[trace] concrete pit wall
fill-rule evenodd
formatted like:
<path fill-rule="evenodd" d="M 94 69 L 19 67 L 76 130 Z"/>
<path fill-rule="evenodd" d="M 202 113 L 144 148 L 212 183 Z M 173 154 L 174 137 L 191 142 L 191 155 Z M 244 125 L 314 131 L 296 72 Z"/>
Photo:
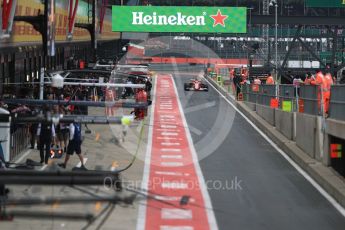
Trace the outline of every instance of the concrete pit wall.
<path fill-rule="evenodd" d="M 333 136 L 340 138 L 345 140 L 345 121 L 343 121 L 332 119 L 327 119 L 326 122 L 326 133 Z"/>
<path fill-rule="evenodd" d="M 256 111 L 256 104 L 251 102 L 244 101 L 244 104 L 253 111 Z"/>
<path fill-rule="evenodd" d="M 331 136 L 333 136 L 345 140 L 345 121 L 343 121 L 332 119 L 328 118 L 330 119 L 326 119 L 326 131 L 325 142 L 323 147 L 324 155 L 326 157 L 324 157 L 322 162 L 326 165 L 329 166 L 331 165 L 330 152 L 330 144 L 331 144 L 330 140 Z"/>
<path fill-rule="evenodd" d="M 276 109 L 275 112 L 275 125 L 277 130 L 290 140 L 294 140 L 294 131 L 295 127 L 294 117 L 294 113 L 282 111 L 283 110 Z"/>
<path fill-rule="evenodd" d="M 316 139 L 317 121 L 316 116 L 306 114 L 298 113 L 297 112 L 296 119 L 296 143 L 298 147 L 299 147 L 311 157 L 315 159 Z"/>
<path fill-rule="evenodd" d="M 270 108 L 270 107 L 258 104 L 256 106 L 256 111 L 258 115 L 270 124 L 270 125 L 275 126 L 275 109 Z"/>

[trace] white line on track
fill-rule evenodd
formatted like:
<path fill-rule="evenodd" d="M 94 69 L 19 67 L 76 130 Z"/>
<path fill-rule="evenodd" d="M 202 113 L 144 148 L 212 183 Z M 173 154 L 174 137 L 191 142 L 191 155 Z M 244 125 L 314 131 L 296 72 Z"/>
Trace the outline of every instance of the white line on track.
<path fill-rule="evenodd" d="M 31 153 L 32 149 L 27 149 L 29 150 L 25 151 L 25 153 L 23 153 L 21 157 L 17 159 L 14 163 L 18 164 L 19 163 L 26 157 L 28 156 L 26 155 L 29 155 Z"/>
<path fill-rule="evenodd" d="M 196 173 L 200 187 L 201 193 L 204 199 L 206 209 L 206 213 L 208 218 L 208 222 L 211 230 L 216 230 L 219 228 L 218 227 L 215 216 L 213 211 L 212 206 L 211 200 L 204 181 L 204 177 L 202 172 L 198 161 L 198 157 L 195 149 L 191 135 L 187 127 L 188 127 L 183 108 L 179 99 L 179 96 L 177 88 L 174 79 L 172 79 L 176 96 L 177 96 L 177 103 L 180 111 L 182 123 L 183 124 L 190 149 Z"/>
<path fill-rule="evenodd" d="M 155 171 L 155 174 L 160 175 L 175 176 L 190 176 L 190 174 L 188 173 L 175 172 L 165 171 Z"/>
<path fill-rule="evenodd" d="M 158 200 L 165 201 L 180 201 L 181 199 L 181 197 L 175 196 L 165 196 L 155 195 L 154 198 Z M 190 198 L 189 202 L 195 203 L 195 199 L 194 198 Z"/>
<path fill-rule="evenodd" d="M 182 144 L 178 143 L 166 142 L 162 142 L 161 145 L 168 146 L 178 146 Z"/>
<path fill-rule="evenodd" d="M 265 134 L 247 117 L 230 101 L 217 89 L 207 80 L 209 79 L 205 79 L 212 88 L 230 105 L 258 132 L 267 142 L 271 144 L 273 148 L 277 150 L 298 172 L 309 182 L 310 182 L 315 189 L 320 192 L 321 195 L 325 197 L 345 218 L 345 208 L 343 207 L 329 194 L 310 176 L 296 163 L 281 149 Z"/>
<path fill-rule="evenodd" d="M 156 99 L 154 96 L 153 98 L 150 110 L 150 118 L 148 134 L 147 147 L 146 146 L 145 160 L 142 183 L 141 188 L 145 189 L 143 190 L 148 190 L 148 183 L 150 174 L 151 158 L 151 154 L 153 138 L 153 131 L 154 113 L 155 109 Z M 136 230 L 143 230 L 145 229 L 146 221 L 146 207 L 147 201 L 146 199 L 142 201 L 142 205 L 139 206 L 138 215 L 138 219 L 137 223 Z M 157 87 L 157 75 L 154 79 L 153 95 L 156 95 Z"/>
<path fill-rule="evenodd" d="M 163 188 L 170 189 L 188 189 L 188 185 L 187 183 L 183 183 L 172 181 L 174 182 L 165 181 L 161 183 L 161 187 Z"/>
<path fill-rule="evenodd" d="M 175 208 L 162 208 L 161 213 L 161 218 L 164 219 L 181 219 L 183 220 L 188 219 L 192 219 L 193 215 L 192 216 L 192 211 L 190 210 Z"/>
<path fill-rule="evenodd" d="M 182 140 L 182 138 L 168 137 L 157 137 L 157 139 L 162 140 Z"/>
<path fill-rule="evenodd" d="M 182 155 L 161 155 L 161 158 L 168 159 L 182 159 Z"/>
<path fill-rule="evenodd" d="M 161 135 L 166 136 L 178 136 L 178 133 L 176 132 L 162 132 Z"/>
<path fill-rule="evenodd" d="M 180 167 L 184 166 L 183 162 L 161 162 L 161 164 L 159 165 L 166 167 Z"/>
<path fill-rule="evenodd" d="M 46 164 L 42 166 L 39 170 L 40 171 L 44 171 L 48 166 L 48 164 Z"/>
<path fill-rule="evenodd" d="M 209 102 L 204 104 L 200 104 L 192 107 L 190 107 L 186 109 L 185 108 L 185 113 L 189 113 L 202 110 L 202 109 L 206 109 L 212 107 L 216 105 L 216 103 L 214 100 L 213 102 Z"/>
<path fill-rule="evenodd" d="M 160 230 L 196 230 L 191 226 L 173 226 L 163 225 L 165 226 L 160 226 Z"/>
<path fill-rule="evenodd" d="M 168 125 L 173 125 L 177 123 L 173 121 L 158 121 L 157 123 L 161 124 L 162 126 L 162 124 L 165 125 L 163 124 Z"/>
<path fill-rule="evenodd" d="M 155 130 L 159 131 L 168 132 L 174 131 L 175 132 L 180 132 L 180 130 L 171 129 L 165 128 L 156 128 Z"/>
<path fill-rule="evenodd" d="M 174 129 L 178 127 L 175 125 L 162 125 L 160 126 L 161 128 Z"/>
<path fill-rule="evenodd" d="M 157 111 L 160 113 L 165 113 L 168 111 L 163 110 L 163 108 L 159 108 L 162 110 Z M 169 111 L 170 114 L 177 114 L 173 111 Z"/>
<path fill-rule="evenodd" d="M 176 118 L 172 115 L 159 115 L 160 118 Z"/>
<path fill-rule="evenodd" d="M 181 149 L 167 148 L 162 148 L 161 151 L 164 152 L 181 152 Z"/>
<path fill-rule="evenodd" d="M 201 131 L 198 129 L 192 126 L 187 127 L 189 128 L 189 130 L 199 136 L 202 135 L 202 131 Z"/>

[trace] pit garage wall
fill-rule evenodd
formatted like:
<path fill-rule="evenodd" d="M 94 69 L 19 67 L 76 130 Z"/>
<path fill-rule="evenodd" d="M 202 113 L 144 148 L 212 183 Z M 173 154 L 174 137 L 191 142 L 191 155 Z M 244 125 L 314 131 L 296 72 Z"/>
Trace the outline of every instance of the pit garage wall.
<path fill-rule="evenodd" d="M 2 41 L 0 43 L 4 43 L 8 44 L 15 43 L 26 43 L 28 42 L 41 43 L 41 35 L 29 23 L 23 22 L 14 22 L 13 26 L 13 30 L 10 38 Z M 67 28 L 68 20 L 68 0 L 56 0 L 56 41 L 66 41 Z M 15 13 L 15 16 L 35 16 L 39 14 L 39 10 L 42 14 L 44 7 L 40 0 L 18 0 Z M 111 27 L 111 10 L 107 9 L 103 24 L 103 32 L 98 36 L 97 40 L 112 40 L 120 38 L 120 33 L 112 32 Z M 93 7 L 84 1 L 79 1 L 75 23 L 88 23 L 88 11 Z M 73 41 L 85 41 L 90 40 L 90 36 L 88 31 L 84 29 L 78 28 L 74 28 L 74 32 Z M 98 19 L 96 23 L 99 23 Z M 90 21 L 91 23 L 91 16 Z M 99 13 L 99 7 L 98 10 Z"/>
<path fill-rule="evenodd" d="M 56 56 L 52 57 L 44 57 L 42 47 L 41 45 L 9 47 L 4 47 L 0 48 L 0 96 L 10 92 L 18 96 L 21 87 L 19 85 L 15 86 L 10 89 L 5 90 L 4 85 L 6 83 L 14 83 L 38 81 L 41 67 L 44 67 L 48 70 L 59 70 L 67 68 L 67 62 L 72 55 L 78 59 L 87 60 L 91 57 L 90 48 L 90 41 L 86 42 L 82 42 L 62 44 L 57 44 L 56 49 Z M 42 65 L 45 61 L 45 66 Z"/>

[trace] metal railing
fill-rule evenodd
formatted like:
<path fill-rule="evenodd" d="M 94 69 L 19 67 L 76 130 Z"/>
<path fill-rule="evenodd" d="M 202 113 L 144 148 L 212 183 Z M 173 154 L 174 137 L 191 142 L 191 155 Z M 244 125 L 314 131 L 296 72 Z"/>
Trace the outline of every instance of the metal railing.
<path fill-rule="evenodd" d="M 276 96 L 276 85 L 260 85 L 259 88 L 259 92 L 257 96 L 258 100 L 257 101 L 258 104 L 269 106 L 271 105 L 271 99 L 275 98 Z"/>
<path fill-rule="evenodd" d="M 320 115 L 321 113 L 321 105 L 320 100 L 321 102 L 320 86 L 310 85 L 303 85 L 300 87 L 299 96 L 299 101 L 300 107 L 299 112 L 302 112 L 307 114 L 316 115 Z"/>
<path fill-rule="evenodd" d="M 345 85 L 333 85 L 331 88 L 331 95 L 329 109 L 329 117 L 333 119 L 337 119 L 340 120 L 345 121 Z"/>
<path fill-rule="evenodd" d="M 283 85 L 256 85 L 251 84 L 249 85 L 243 85 L 241 91 L 243 94 L 243 100 L 248 102 L 261 104 L 262 105 L 271 106 L 271 99 L 276 98 L 276 87 L 279 87 L 278 93 L 279 105 L 279 109 L 284 111 L 291 112 L 298 112 L 305 113 L 313 115 L 321 115 L 321 108 L 320 103 L 322 96 L 319 92 L 319 86 L 309 85 L 302 85 L 298 86 L 281 84 Z M 334 115 L 338 117 L 342 115 L 345 120 L 345 102 L 344 104 L 345 99 L 339 97 L 344 96 L 345 98 L 345 93 L 336 93 L 342 96 L 336 96 L 337 99 L 333 98 L 333 104 L 338 104 L 332 107 L 340 107 L 333 111 Z M 345 91 L 345 86 L 340 89 Z"/>
<path fill-rule="evenodd" d="M 27 125 L 21 125 L 14 128 L 15 129 L 13 133 L 11 132 L 10 152 L 10 160 L 12 160 L 19 156 L 22 152 L 24 150 L 27 148 L 30 142 L 30 137 L 29 126 Z"/>
<path fill-rule="evenodd" d="M 243 85 L 242 86 L 241 91 L 243 94 L 243 100 L 249 102 L 253 103 L 257 103 L 259 91 L 260 89 L 260 85 L 255 86 L 253 84 L 247 85 L 249 84 L 245 84 Z M 258 90 L 255 90 L 255 87 L 258 87 Z M 253 86 L 254 86 L 254 90 L 253 91 Z"/>
<path fill-rule="evenodd" d="M 296 86 L 289 84 L 283 84 L 279 85 L 279 109 L 289 112 L 294 112 L 298 111 L 298 104 L 297 106 L 298 101 L 297 96 L 298 98 L 298 89 Z"/>

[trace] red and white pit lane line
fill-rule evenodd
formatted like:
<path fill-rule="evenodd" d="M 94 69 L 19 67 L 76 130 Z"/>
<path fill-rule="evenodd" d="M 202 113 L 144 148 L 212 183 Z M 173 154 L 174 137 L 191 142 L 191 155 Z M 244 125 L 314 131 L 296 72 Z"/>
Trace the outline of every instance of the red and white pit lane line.
<path fill-rule="evenodd" d="M 155 229 L 166 230 L 197 230 L 217 229 L 217 226 L 209 197 L 190 134 L 188 130 L 186 120 L 178 96 L 176 87 L 173 79 L 171 75 L 165 75 L 159 74 L 156 79 L 155 90 L 155 98 L 151 108 L 153 112 L 151 116 L 150 125 L 148 147 L 145 162 L 143 181 L 143 188 L 148 190 L 150 195 L 154 195 L 157 198 L 169 204 L 157 201 L 153 199 L 148 199 L 139 209 L 139 218 L 137 226 L 138 230 L 151 230 Z M 188 205 L 180 205 L 180 200 L 182 196 L 190 196 Z"/>

